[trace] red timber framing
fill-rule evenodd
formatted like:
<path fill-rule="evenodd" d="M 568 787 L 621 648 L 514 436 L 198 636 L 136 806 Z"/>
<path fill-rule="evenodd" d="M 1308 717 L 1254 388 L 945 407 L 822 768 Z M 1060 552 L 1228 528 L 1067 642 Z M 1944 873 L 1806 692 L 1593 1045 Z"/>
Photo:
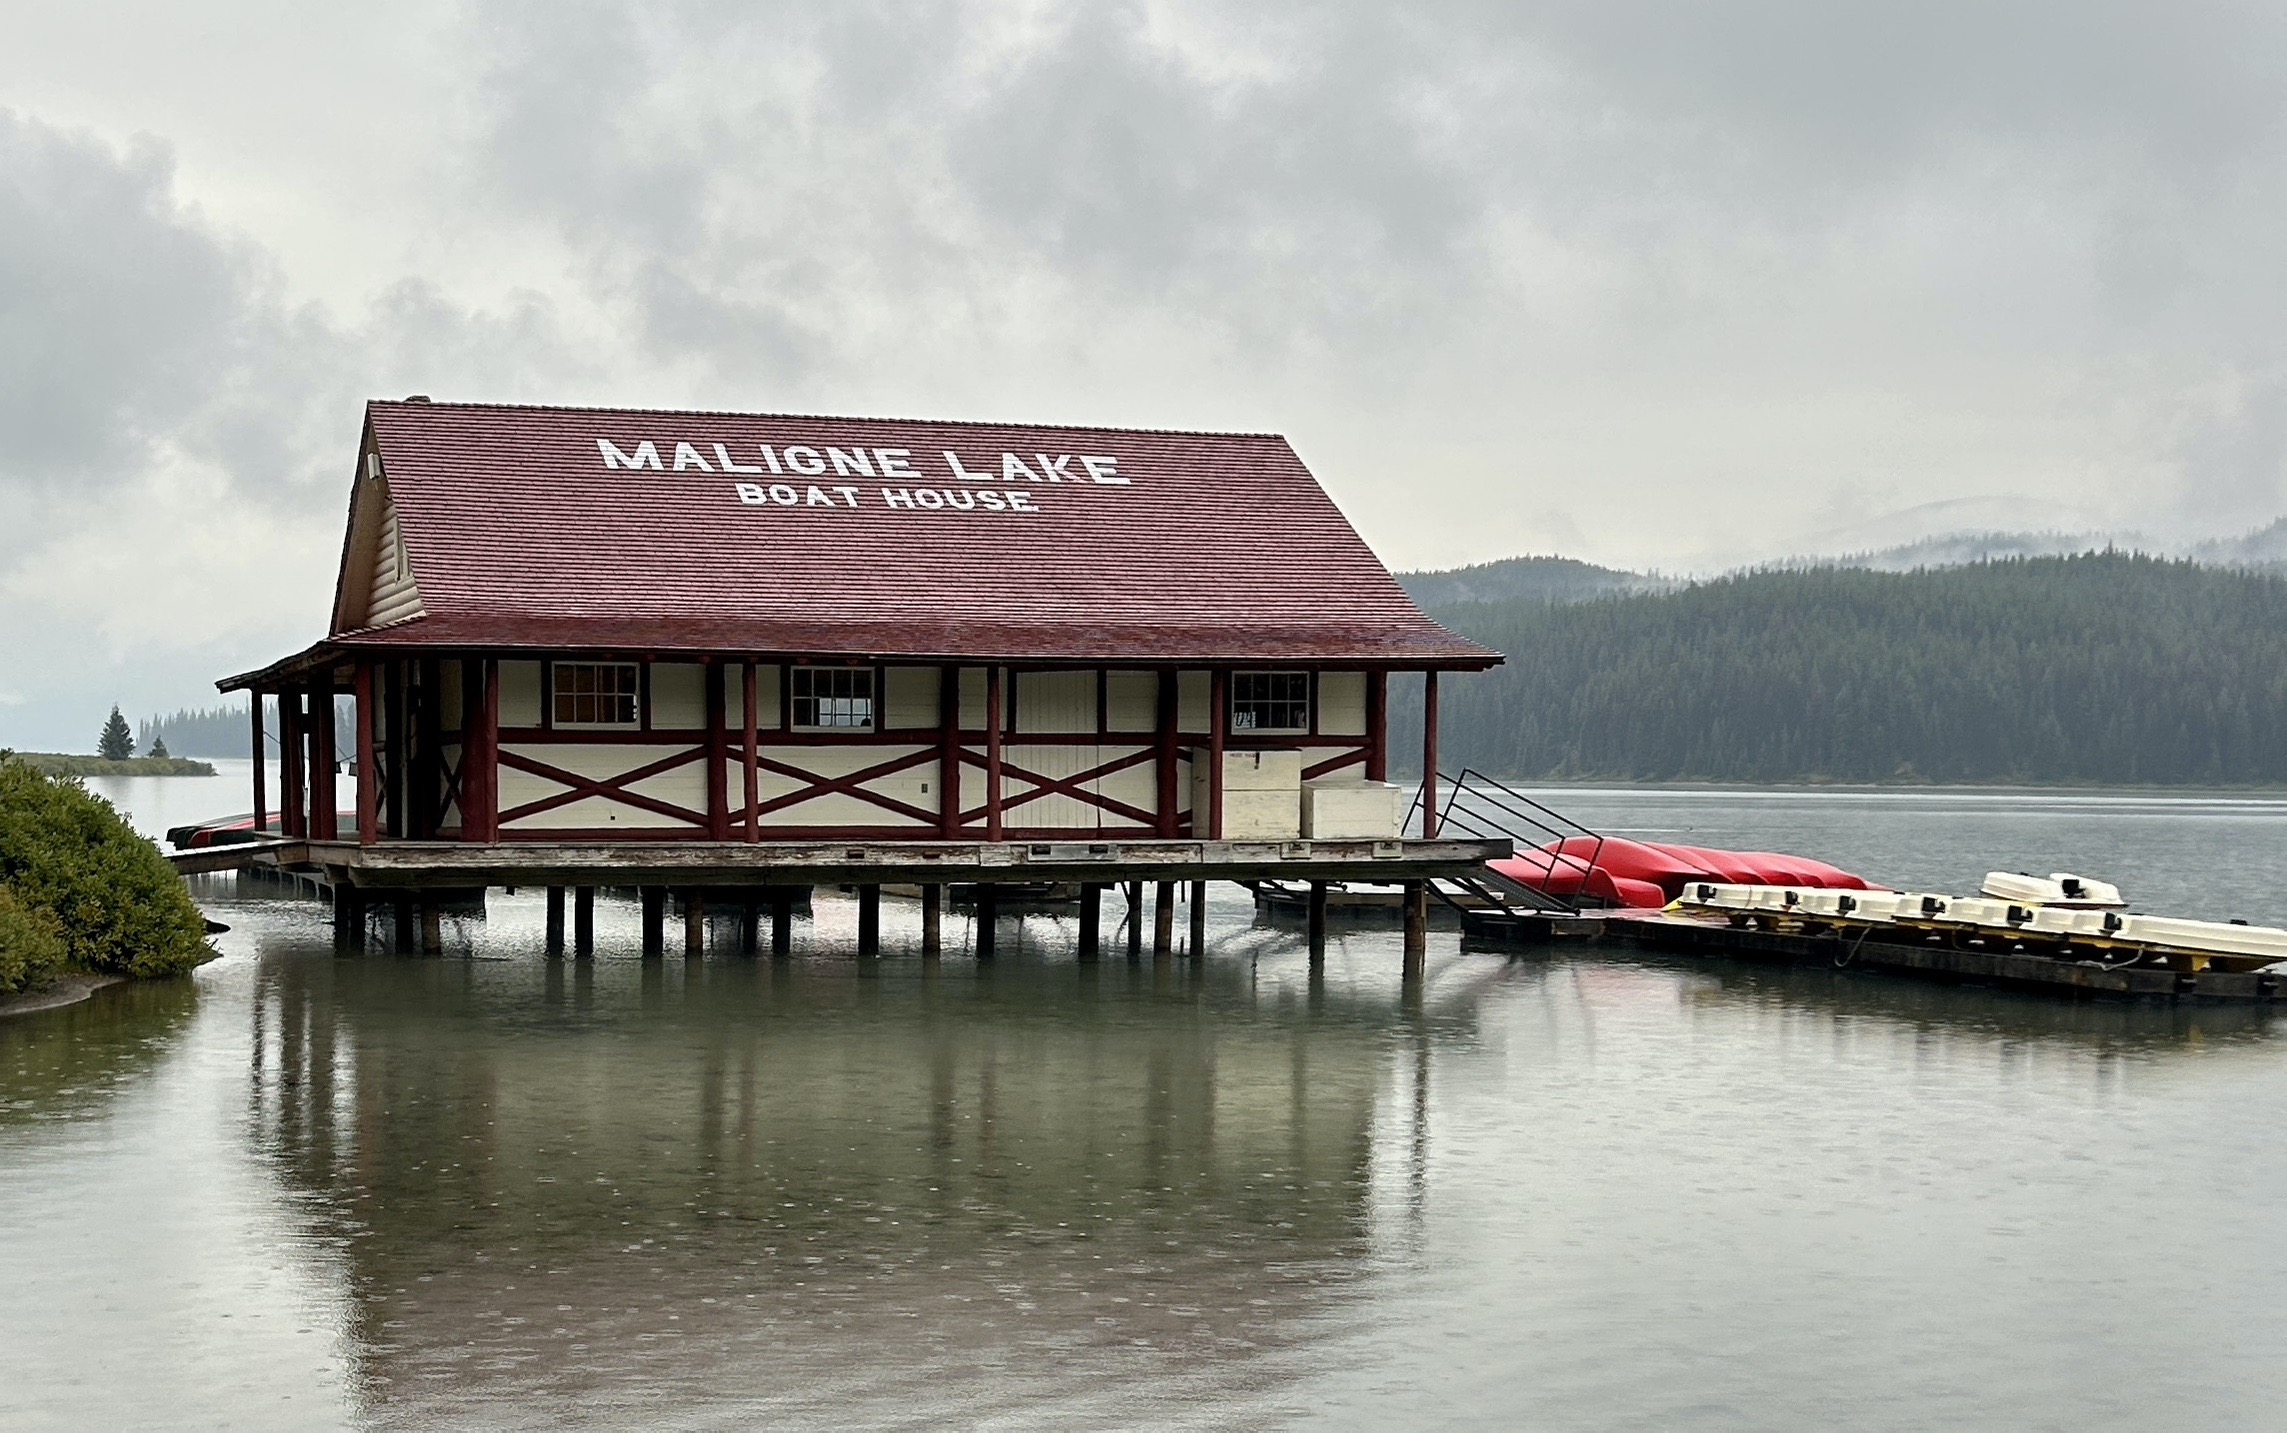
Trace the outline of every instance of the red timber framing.
<path fill-rule="evenodd" d="M 355 840 L 561 841 L 902 839 L 1091 840 L 1117 835 L 1220 840 L 1225 754 L 1256 749 L 1301 750 L 1306 781 L 1350 771 L 1367 780 L 1388 779 L 1387 671 L 1363 671 L 1363 714 L 1352 704 L 1332 731 L 1322 730 L 1321 673 L 1313 671 L 1311 721 L 1306 731 L 1252 732 L 1231 727 L 1232 672 L 1263 668 L 897 666 L 781 654 L 520 653 L 364 656 L 254 692 L 255 731 L 274 691 L 281 739 L 280 822 L 289 835 L 336 839 L 334 765 L 344 755 L 355 759 Z M 636 664 L 641 672 L 638 720 L 620 728 L 558 726 L 553 712 L 556 662 Z M 872 673 L 876 721 L 872 729 L 810 730 L 791 726 L 793 672 L 797 666 L 854 666 Z M 1094 678 L 1094 729 L 1041 731 L 1023 704 L 1026 678 L 1082 673 Z M 934 678 L 933 724 L 883 724 L 890 672 Z M 1425 762 L 1435 763 L 1438 685 L 1434 671 L 1424 680 Z M 672 714 L 660 707 L 671 669 L 691 679 L 691 704 Z M 515 725 L 503 725 L 504 668 L 523 671 Z M 343 689 L 355 695 L 353 732 L 334 732 L 333 699 Z M 1203 759 L 1205 810 L 1189 810 L 1196 766 Z M 799 819 L 813 802 L 836 811 L 832 822 Z M 1118 717 L 1110 694 L 1115 677 L 1131 683 Z"/>

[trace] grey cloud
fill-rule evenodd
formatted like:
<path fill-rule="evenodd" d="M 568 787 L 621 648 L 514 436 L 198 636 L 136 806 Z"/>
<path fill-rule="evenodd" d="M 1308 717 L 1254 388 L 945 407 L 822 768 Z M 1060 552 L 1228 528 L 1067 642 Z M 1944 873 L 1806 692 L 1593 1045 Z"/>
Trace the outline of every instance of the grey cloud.
<path fill-rule="evenodd" d="M 107 485 L 151 443 L 195 410 L 246 341 L 260 265 L 249 251 L 207 231 L 174 200 L 171 158 L 156 142 L 142 141 L 125 151 L 0 109 L 0 431 L 7 435 L 0 485 L 48 489 L 74 484 Z"/>

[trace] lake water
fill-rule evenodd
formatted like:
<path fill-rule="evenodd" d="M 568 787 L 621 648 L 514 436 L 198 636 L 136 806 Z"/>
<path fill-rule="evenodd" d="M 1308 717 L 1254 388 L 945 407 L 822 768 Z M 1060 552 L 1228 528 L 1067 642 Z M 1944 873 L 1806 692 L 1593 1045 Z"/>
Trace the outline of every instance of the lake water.
<path fill-rule="evenodd" d="M 633 905 L 604 902 L 595 961 L 545 961 L 536 895 L 494 893 L 485 919 L 448 920 L 444 959 L 333 952 L 322 908 L 240 891 L 226 878 L 200 886 L 226 956 L 183 983 L 107 991 L 80 1008 L 0 1023 L 0 1428 L 746 1428 L 2258 1428 L 2287 1416 L 2287 1374 L 2265 1329 L 2287 1301 L 2287 1155 L 2270 1122 L 2287 1104 L 2287 1032 L 2255 1011 L 2064 1003 L 1838 971 L 1796 972 L 1546 951 L 1515 959 L 1466 953 L 1435 932 L 1426 982 L 1403 990 L 1394 930 L 1345 930 L 1314 980 L 1294 930 L 1257 924 L 1242 891 L 1218 886 L 1204 963 L 1076 965 L 1070 921 L 1010 922 L 996 962 L 918 960 L 913 907 L 885 901 L 885 958 L 855 960 L 855 905 L 822 893 L 790 960 L 640 961 Z M 1550 801 L 1611 832 L 1805 851 L 1905 885 L 1966 890 L 1989 865 L 2116 878 L 2141 906 L 2279 920 L 2287 803 L 2266 800 L 1569 790 Z M 207 810 L 136 810 L 146 826 L 244 808 L 243 778 Z"/>

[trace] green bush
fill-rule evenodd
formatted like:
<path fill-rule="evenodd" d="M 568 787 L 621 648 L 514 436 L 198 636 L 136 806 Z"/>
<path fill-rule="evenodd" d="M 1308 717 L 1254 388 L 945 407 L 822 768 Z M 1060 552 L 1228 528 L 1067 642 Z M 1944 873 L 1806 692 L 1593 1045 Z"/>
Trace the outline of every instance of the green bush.
<path fill-rule="evenodd" d="M 66 961 L 65 946 L 53 919 L 41 912 L 22 908 L 5 885 L 0 885 L 0 996 L 48 985 Z"/>
<path fill-rule="evenodd" d="M 67 961 L 88 969 L 145 978 L 180 974 L 211 957 L 201 916 L 180 879 L 151 842 L 134 832 L 112 807 L 70 778 L 49 778 L 19 760 L 0 757 L 0 878 L 22 910 L 49 918 L 62 936 Z"/>

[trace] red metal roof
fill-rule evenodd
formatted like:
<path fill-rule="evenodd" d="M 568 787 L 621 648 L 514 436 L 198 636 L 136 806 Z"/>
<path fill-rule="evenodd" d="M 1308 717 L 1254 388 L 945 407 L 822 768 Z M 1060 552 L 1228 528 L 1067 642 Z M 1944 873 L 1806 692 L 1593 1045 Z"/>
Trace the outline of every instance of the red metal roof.
<path fill-rule="evenodd" d="M 1409 599 L 1281 437 L 977 423 L 375 401 L 367 418 L 427 615 L 395 626 L 333 634 L 326 646 L 646 649 L 1025 661 L 1250 661 L 1290 658 L 1409 667 L 1484 668 L 1501 658 L 1430 621 Z"/>

